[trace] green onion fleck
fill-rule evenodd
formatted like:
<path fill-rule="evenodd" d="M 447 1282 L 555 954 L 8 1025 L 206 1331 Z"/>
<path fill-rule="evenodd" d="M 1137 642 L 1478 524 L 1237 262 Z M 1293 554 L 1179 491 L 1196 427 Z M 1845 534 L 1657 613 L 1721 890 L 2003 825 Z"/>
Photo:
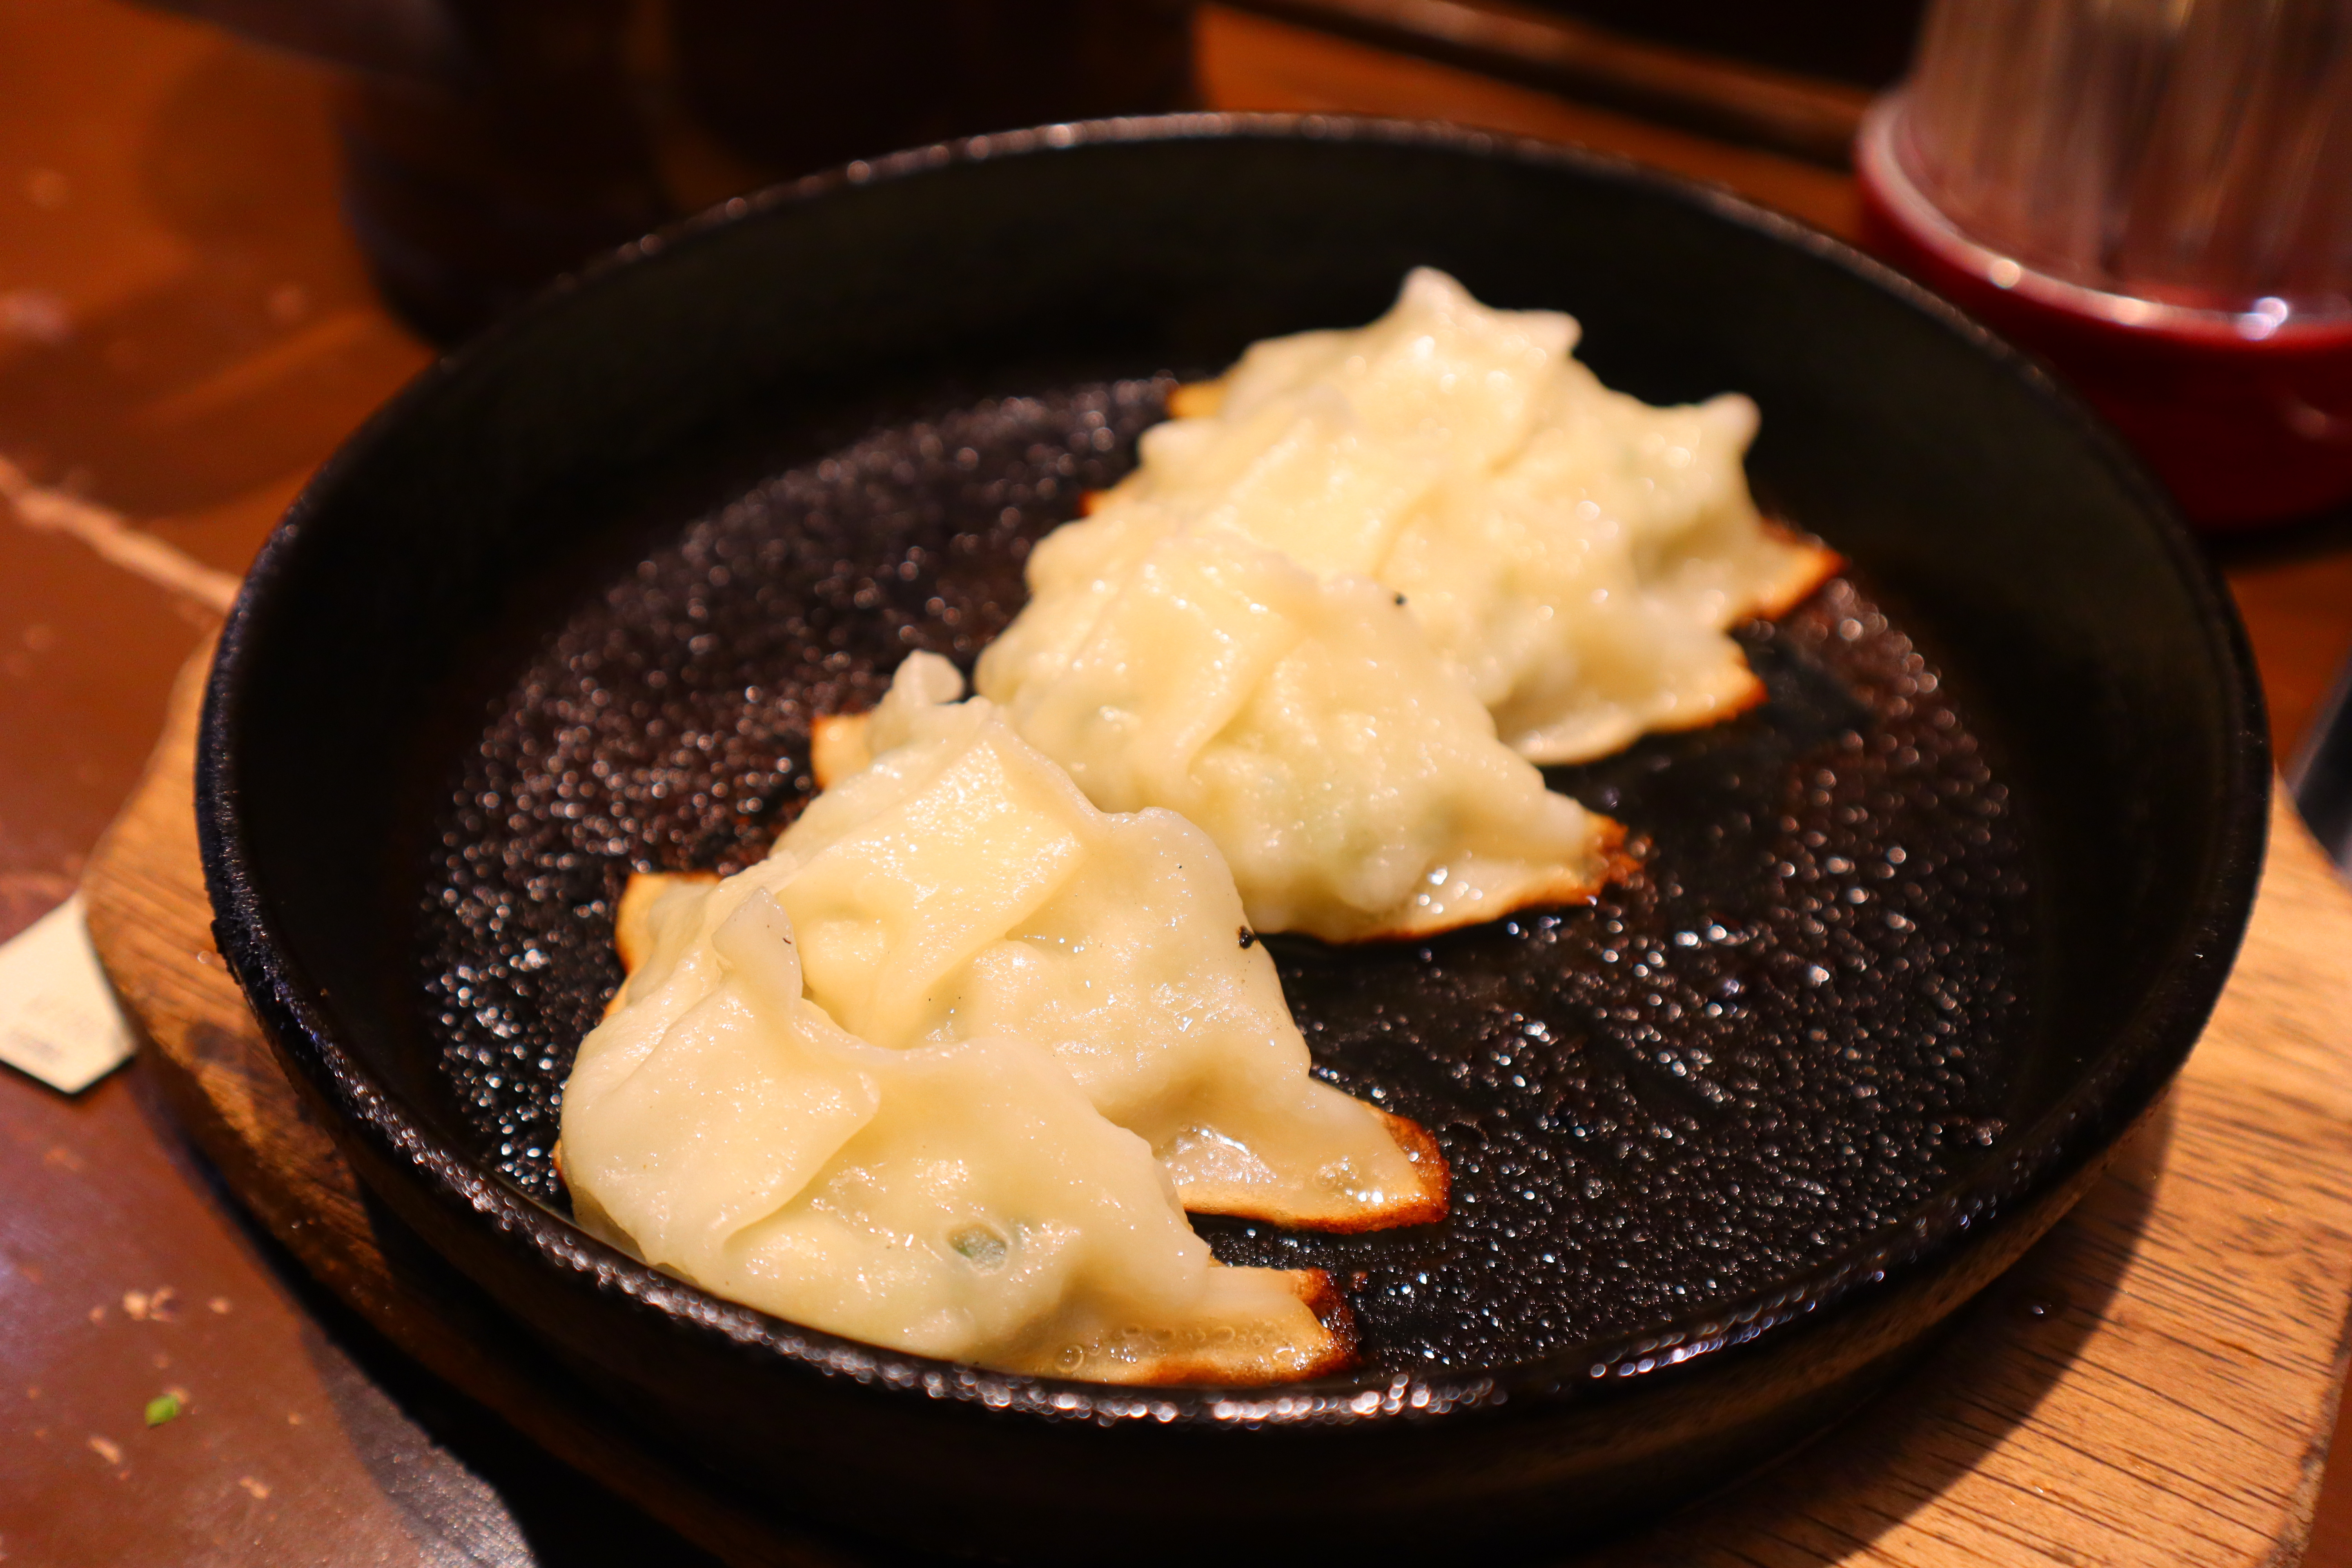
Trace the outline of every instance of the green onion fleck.
<path fill-rule="evenodd" d="M 166 1393 L 148 1401 L 144 1408 L 145 1423 L 150 1427 L 157 1426 L 173 1419 L 183 1413 L 183 1406 L 177 1394 Z"/>

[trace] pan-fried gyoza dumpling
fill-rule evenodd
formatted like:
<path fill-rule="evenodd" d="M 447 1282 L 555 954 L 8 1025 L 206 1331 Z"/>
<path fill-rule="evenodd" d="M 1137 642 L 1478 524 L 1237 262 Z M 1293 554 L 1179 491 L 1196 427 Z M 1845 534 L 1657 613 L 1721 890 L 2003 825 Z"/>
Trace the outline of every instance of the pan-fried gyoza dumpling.
<path fill-rule="evenodd" d="M 1502 739 L 1538 763 L 1579 761 L 1607 753 L 1648 731 L 1704 725 L 1748 707 L 1762 691 L 1726 629 L 1745 616 L 1784 613 L 1837 567 L 1832 553 L 1790 539 L 1763 522 L 1748 494 L 1741 461 L 1758 425 L 1754 404 L 1732 394 L 1696 405 L 1654 407 L 1608 389 L 1571 355 L 1578 325 L 1559 312 L 1488 310 L 1442 272 L 1413 271 L 1390 313 L 1361 330 L 1308 332 L 1255 344 L 1220 382 L 1181 389 L 1174 421 L 1145 433 L 1138 471 L 1097 500 L 1095 520 L 1076 526 L 1155 535 L 1217 528 L 1240 533 L 1324 575 L 1361 574 L 1404 596 L 1415 622 L 1494 715 Z M 1042 553 L 1032 571 L 1038 603 L 1023 619 L 1070 614 L 1067 592 L 1049 599 L 1041 579 L 1053 562 Z M 1010 701 L 984 667 L 982 690 Z"/>
<path fill-rule="evenodd" d="M 792 921 L 767 888 L 737 878 L 723 885 L 677 883 L 639 906 L 654 941 L 621 1003 L 583 1044 L 564 1095 L 562 1161 L 578 1216 L 592 1230 L 713 1291 L 803 1324 L 890 1347 L 1017 1371 L 1126 1382 L 1287 1380 L 1337 1368 L 1352 1354 L 1346 1316 L 1319 1272 L 1220 1268 L 1187 1224 L 1167 1175 L 1144 1140 L 1106 1120 L 1052 1052 L 1015 1037 L 982 1035 L 900 1048 L 858 1040 L 809 999 Z"/>
<path fill-rule="evenodd" d="M 1168 807 L 1205 830 L 1225 856 L 1253 927 L 1349 941 L 1439 931 L 1589 896 L 1612 874 L 1618 826 L 1547 788 L 1536 768 L 1497 740 L 1493 720 L 1390 591 L 1365 576 L 1316 574 L 1288 555 L 1220 527 L 1164 533 L 1116 511 L 1055 531 L 1032 555 L 1032 605 L 982 655 L 979 688 L 1001 701 L 1011 722 L 1108 811 Z"/>
<path fill-rule="evenodd" d="M 1353 1231 L 1433 1220 L 1445 1212 L 1445 1167 L 1425 1131 L 1316 1079 L 1270 958 L 1255 942 L 1223 860 L 1201 829 L 1166 811 L 1102 812 L 984 700 L 959 702 L 962 679 L 944 658 L 919 652 L 903 663 L 884 702 L 860 725 L 829 728 L 828 786 L 779 839 L 768 859 L 712 889 L 672 894 L 643 938 L 625 909 L 623 942 L 657 955 L 624 994 L 633 999 L 675 943 L 704 940 L 749 888 L 767 888 L 793 921 L 809 997 L 858 1038 L 893 1048 L 1002 1033 L 1049 1048 L 1106 1118 L 1144 1138 L 1167 1166 L 1187 1208 L 1305 1227 Z M 708 900 L 684 931 L 691 900 Z"/>
<path fill-rule="evenodd" d="M 1609 389 L 1571 356 L 1577 324 L 1558 312 L 1488 310 L 1442 272 L 1412 272 L 1390 314 L 1360 331 L 1312 332 L 1256 344 L 1213 391 L 1194 391 L 1188 404 L 1213 413 L 1151 432 L 1132 489 L 1136 503 L 1181 518 L 1211 516 L 1323 572 L 1364 573 L 1403 595 L 1434 645 L 1464 671 L 1507 742 L 1538 762 L 1576 761 L 1609 752 L 1647 731 L 1706 724 L 1756 701 L 1761 690 L 1725 629 L 1746 616 L 1782 614 L 1835 569 L 1835 556 L 1770 531 L 1748 498 L 1741 461 L 1758 426 L 1754 404 L 1733 394 L 1694 405 L 1655 407 Z"/>

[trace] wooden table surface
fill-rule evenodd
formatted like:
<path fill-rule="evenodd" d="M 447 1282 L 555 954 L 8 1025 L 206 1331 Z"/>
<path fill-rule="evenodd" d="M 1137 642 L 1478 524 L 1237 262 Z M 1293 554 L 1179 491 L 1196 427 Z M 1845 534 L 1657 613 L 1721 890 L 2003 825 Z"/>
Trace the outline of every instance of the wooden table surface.
<path fill-rule="evenodd" d="M 308 470 L 430 353 L 378 305 L 337 216 L 324 80 L 300 63 L 110 0 L 7 0 L 0 5 L 0 937 L 18 930 L 69 891 L 154 739 L 173 671 L 215 623 L 218 601 Z M 704 1558 L 629 1508 L 585 1487 L 499 1423 L 419 1372 L 318 1293 L 223 1199 L 135 1070 L 71 1100 L 0 1071 L 0 1552 L 6 1563 L 696 1563 Z M 1596 145 L 1727 184 L 1842 234 L 1853 230 L 1854 192 L 1845 175 L 1246 16 L 1211 8 L 1200 30 L 1204 87 L 1215 105 L 1439 116 Z M 2297 737 L 2352 641 L 2352 524 L 2316 524 L 2221 552 L 2256 646 L 2280 747 Z M 2352 1489 L 2330 1473 L 2307 1563 L 2352 1566 Z M 148 1430 L 142 1407 L 173 1388 L 187 1392 L 189 1415 Z"/>

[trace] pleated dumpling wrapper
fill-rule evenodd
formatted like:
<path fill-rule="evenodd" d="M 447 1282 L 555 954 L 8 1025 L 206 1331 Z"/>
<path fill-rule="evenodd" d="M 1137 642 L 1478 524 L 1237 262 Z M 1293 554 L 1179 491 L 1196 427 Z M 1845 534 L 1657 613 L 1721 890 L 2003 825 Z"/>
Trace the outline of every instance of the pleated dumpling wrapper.
<path fill-rule="evenodd" d="M 1416 623 L 1495 716 L 1501 739 L 1538 763 L 1585 761 L 1618 750 L 1643 732 L 1704 726 L 1751 706 L 1763 691 L 1727 629 L 1744 618 L 1782 615 L 1838 569 L 1837 556 L 1768 525 L 1750 499 L 1742 462 L 1759 422 L 1755 404 L 1737 394 L 1663 408 L 1611 390 L 1572 356 L 1579 325 L 1559 311 L 1487 310 L 1444 273 L 1423 268 L 1410 274 L 1391 311 L 1362 329 L 1308 332 L 1255 344 L 1220 381 L 1181 389 L 1174 419 L 1144 436 L 1138 471 L 1098 500 L 1098 515 L 1134 510 L 1155 533 L 1224 527 L 1285 553 L 1319 574 L 1365 574 L 1404 598 Z"/>
<path fill-rule="evenodd" d="M 1411 935 L 1502 918 L 1518 908 L 1586 899 L 1613 873 L 1622 833 L 1614 823 L 1548 789 L 1536 767 L 1497 740 L 1493 720 L 1390 590 L 1360 574 L 1318 575 L 1288 555 L 1220 527 L 1161 534 L 1117 513 L 1058 530 L 1032 556 L 1032 604 L 982 656 L 977 677 L 1022 735 L 1055 761 L 1106 811 L 1170 808 L 1206 831 L 1229 863 L 1252 926 L 1342 942 Z"/>
<path fill-rule="evenodd" d="M 1330 1369 L 1348 1355 L 1345 1315 L 1320 1274 L 1215 1268 L 1181 1217 L 1184 1207 L 1342 1231 L 1433 1220 L 1445 1212 L 1445 1167 L 1426 1133 L 1316 1080 L 1267 956 L 1246 938 L 1232 880 L 1205 837 L 1171 814 L 1104 815 L 982 700 L 955 703 L 961 679 L 943 659 L 915 655 L 854 740 L 873 760 L 819 795 L 761 864 L 726 879 L 639 877 L 625 897 L 617 931 L 630 978 L 582 1049 L 564 1099 L 562 1168 L 583 1221 L 713 1290 L 805 1323 L 886 1344 L 1018 1370 L 1127 1381 L 1274 1381 Z M 770 910 L 793 967 L 761 992 L 746 980 L 744 910 Z"/>
<path fill-rule="evenodd" d="M 765 887 L 705 888 L 693 911 L 655 908 L 657 948 L 640 977 L 651 982 L 589 1036 L 566 1088 L 561 1159 L 578 1219 L 591 1231 L 709 1290 L 807 1326 L 896 1349 L 1018 1372 L 1133 1383 L 1284 1381 L 1340 1367 L 1352 1356 L 1349 1320 L 1320 1273 L 1220 1268 L 1186 1222 L 1165 1173 L 1141 1139 L 1105 1120 L 1050 1053 L 1013 1037 L 984 1037 L 898 1050 L 856 1039 L 807 998 L 791 920 Z M 732 907 L 706 934 L 699 916 L 720 901 Z M 695 885 L 677 883 L 657 904 L 677 904 Z"/>
<path fill-rule="evenodd" d="M 1725 628 L 1746 616 L 1783 611 L 1835 569 L 1835 556 L 1769 530 L 1748 499 L 1740 462 L 1757 416 L 1744 397 L 1659 410 L 1606 390 L 1570 354 L 1577 325 L 1558 312 L 1486 310 L 1442 272 L 1414 271 L 1389 315 L 1360 331 L 1312 332 L 1256 344 L 1221 382 L 1181 390 L 1177 418 L 1144 433 L 1138 470 L 1035 548 L 1026 569 L 1032 601 L 981 658 L 977 686 L 1107 809 L 1167 805 L 1206 827 L 1231 862 L 1254 922 L 1341 941 L 1430 932 L 1588 895 L 1617 868 L 1615 827 L 1545 792 L 1532 766 L 1600 756 L 1649 730 L 1702 725 L 1752 705 L 1763 690 Z"/>

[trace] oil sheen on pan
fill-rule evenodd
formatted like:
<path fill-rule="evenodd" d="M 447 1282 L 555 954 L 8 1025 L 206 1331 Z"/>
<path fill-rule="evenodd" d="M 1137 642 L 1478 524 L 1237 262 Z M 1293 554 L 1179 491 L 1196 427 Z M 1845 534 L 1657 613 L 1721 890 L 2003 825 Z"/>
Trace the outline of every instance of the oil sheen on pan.
<path fill-rule="evenodd" d="M 1218 1256 L 1232 1264 L 1328 1268 L 1354 1309 L 1368 1368 L 1492 1370 L 1762 1289 L 1872 1233 L 1940 1186 L 1990 1143 L 2032 1026 L 2025 1003 L 2033 921 L 2023 824 L 1937 672 L 1864 591 L 1839 578 L 1780 623 L 1739 634 L 1769 699 L 1727 724 L 1648 739 L 1603 762 L 1547 771 L 1552 785 L 1628 825 L 1643 864 L 1600 900 L 1411 943 L 1331 948 L 1308 939 L 1269 938 L 1291 1006 L 1328 1080 L 1432 1130 L 1453 1168 L 1454 1209 L 1441 1224 L 1349 1237 L 1197 1218 Z M 966 666 L 1019 607 L 1027 547 L 1124 471 L 1174 383 L 1162 376 L 964 402 L 894 421 L 683 526 L 573 606 L 501 693 L 441 799 L 418 933 L 419 982 L 478 1156 L 541 1199 L 563 1202 L 549 1154 L 571 1054 L 619 981 L 611 911 L 630 868 L 734 871 L 757 858 L 810 793 L 807 733 L 814 714 L 868 708 L 907 651 L 929 647 Z"/>

